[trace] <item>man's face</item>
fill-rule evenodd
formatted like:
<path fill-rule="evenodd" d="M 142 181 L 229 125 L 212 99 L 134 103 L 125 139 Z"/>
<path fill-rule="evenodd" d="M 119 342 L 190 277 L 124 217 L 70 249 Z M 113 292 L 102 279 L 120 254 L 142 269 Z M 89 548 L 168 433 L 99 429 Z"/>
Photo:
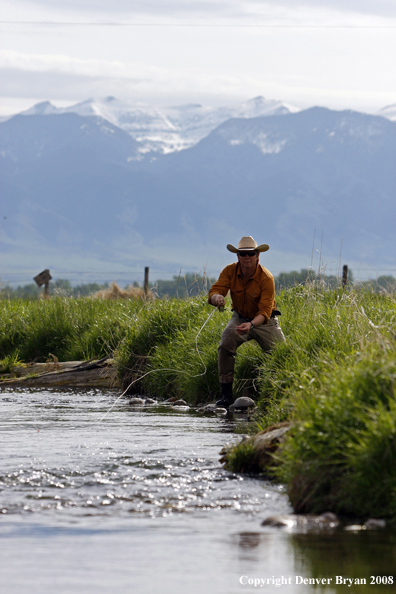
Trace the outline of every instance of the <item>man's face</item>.
<path fill-rule="evenodd" d="M 259 254 L 254 251 L 246 251 L 241 250 L 241 252 L 238 252 L 238 260 L 240 264 L 242 272 L 244 276 L 251 276 L 254 272 L 258 263 L 259 259 Z"/>

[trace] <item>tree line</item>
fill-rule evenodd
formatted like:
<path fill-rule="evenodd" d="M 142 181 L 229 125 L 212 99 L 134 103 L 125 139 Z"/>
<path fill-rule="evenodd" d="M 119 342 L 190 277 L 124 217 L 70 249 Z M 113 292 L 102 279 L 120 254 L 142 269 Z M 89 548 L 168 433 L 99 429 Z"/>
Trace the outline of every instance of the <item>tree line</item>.
<path fill-rule="evenodd" d="M 175 275 L 171 280 L 158 280 L 154 283 L 149 284 L 150 291 L 159 298 L 167 297 L 171 298 L 175 297 L 183 299 L 205 293 L 217 279 L 202 275 L 191 273 Z M 305 286 L 309 284 L 316 283 L 328 288 L 335 288 L 341 284 L 341 279 L 335 275 L 329 275 L 321 274 L 311 269 L 303 269 L 299 271 L 283 272 L 275 277 L 275 289 L 278 293 L 284 289 L 299 285 Z M 51 294 L 60 295 L 77 298 L 87 296 L 91 296 L 110 287 L 110 283 L 86 283 L 73 286 L 68 279 L 58 279 L 50 283 Z M 14 288 L 6 284 L 2 286 L 0 282 L 0 299 L 14 299 L 37 300 L 44 292 L 34 282 Z M 379 276 L 374 280 L 354 282 L 353 273 L 349 269 L 348 276 L 348 283 L 377 292 L 394 293 L 396 286 L 396 279 L 392 276 Z M 141 285 L 136 281 L 126 287 L 141 287 Z"/>

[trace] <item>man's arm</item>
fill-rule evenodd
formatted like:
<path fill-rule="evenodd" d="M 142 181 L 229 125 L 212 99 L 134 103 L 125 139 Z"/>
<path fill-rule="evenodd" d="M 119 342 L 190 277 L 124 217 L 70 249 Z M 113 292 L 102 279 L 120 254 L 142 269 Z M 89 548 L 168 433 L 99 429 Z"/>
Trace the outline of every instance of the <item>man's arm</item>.
<path fill-rule="evenodd" d="M 208 301 L 211 305 L 218 307 L 224 306 L 225 302 L 225 298 L 230 288 L 230 281 L 228 267 L 226 267 L 220 274 L 219 279 L 212 286 L 209 292 Z"/>
<path fill-rule="evenodd" d="M 258 314 L 260 314 L 265 318 L 263 323 L 267 323 L 271 316 L 272 311 L 275 306 L 275 283 L 272 275 L 266 277 L 262 283 L 261 290 L 261 294 L 258 306 Z"/>

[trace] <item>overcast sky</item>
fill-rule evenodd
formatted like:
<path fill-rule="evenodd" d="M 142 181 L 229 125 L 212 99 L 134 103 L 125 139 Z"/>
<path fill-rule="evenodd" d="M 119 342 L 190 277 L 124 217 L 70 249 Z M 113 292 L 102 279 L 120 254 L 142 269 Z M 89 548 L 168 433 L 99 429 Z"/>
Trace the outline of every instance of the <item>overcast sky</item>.
<path fill-rule="evenodd" d="M 18 112 L 40 101 L 49 100 L 60 107 L 93 97 L 113 96 L 147 104 L 177 104 L 196 102 L 212 105 L 232 104 L 260 95 L 270 99 L 278 99 L 302 107 L 321 105 L 338 109 L 348 108 L 374 112 L 387 105 L 396 103 L 396 0 L 390 0 L 166 0 L 3 0 L 0 12 L 0 115 Z"/>

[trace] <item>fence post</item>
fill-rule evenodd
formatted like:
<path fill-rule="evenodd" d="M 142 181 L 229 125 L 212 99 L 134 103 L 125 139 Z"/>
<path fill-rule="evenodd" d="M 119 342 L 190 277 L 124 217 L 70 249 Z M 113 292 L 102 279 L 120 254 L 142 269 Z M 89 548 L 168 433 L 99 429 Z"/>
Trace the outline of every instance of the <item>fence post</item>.
<path fill-rule="evenodd" d="M 344 265 L 343 268 L 342 282 L 342 286 L 345 287 L 347 285 L 348 279 L 348 265 Z"/>
<path fill-rule="evenodd" d="M 144 292 L 146 297 L 148 296 L 149 292 L 149 267 L 145 267 L 144 278 Z"/>
<path fill-rule="evenodd" d="M 51 277 L 49 269 L 45 269 L 44 271 L 39 274 L 33 279 L 36 283 L 38 287 L 40 287 L 44 284 L 44 299 L 48 300 L 49 298 L 49 281 L 53 278 Z"/>

